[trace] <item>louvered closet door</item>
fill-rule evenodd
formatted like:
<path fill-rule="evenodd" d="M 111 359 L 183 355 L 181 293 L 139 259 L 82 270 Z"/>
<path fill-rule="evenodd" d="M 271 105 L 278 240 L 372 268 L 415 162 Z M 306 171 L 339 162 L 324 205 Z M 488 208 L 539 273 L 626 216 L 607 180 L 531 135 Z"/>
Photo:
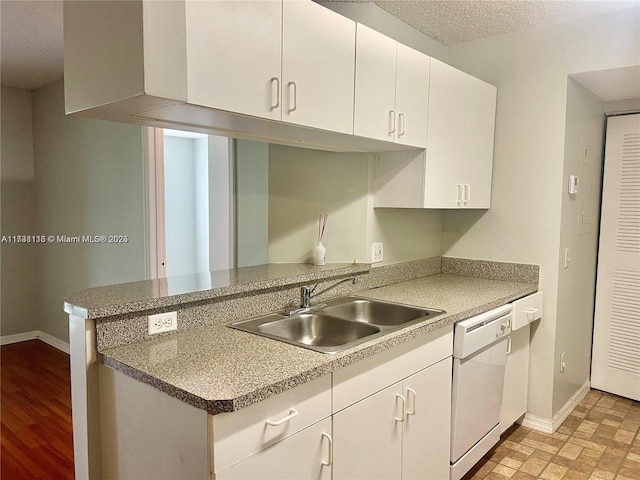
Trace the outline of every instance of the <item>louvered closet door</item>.
<path fill-rule="evenodd" d="M 592 387 L 640 401 L 640 114 L 608 118 L 607 127 L 602 211 L 597 282 L 591 383 Z"/>

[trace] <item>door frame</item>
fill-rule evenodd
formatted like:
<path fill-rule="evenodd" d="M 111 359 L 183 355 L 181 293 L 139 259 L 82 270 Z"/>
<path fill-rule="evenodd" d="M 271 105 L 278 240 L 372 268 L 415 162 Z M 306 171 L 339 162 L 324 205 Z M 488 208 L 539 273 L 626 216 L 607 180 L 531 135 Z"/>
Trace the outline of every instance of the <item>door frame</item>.
<path fill-rule="evenodd" d="M 145 158 L 144 171 L 146 206 L 145 210 L 146 224 L 146 253 L 145 257 L 147 279 L 166 278 L 166 250 L 165 217 L 164 165 L 164 137 L 162 128 L 143 127 L 144 154 Z"/>

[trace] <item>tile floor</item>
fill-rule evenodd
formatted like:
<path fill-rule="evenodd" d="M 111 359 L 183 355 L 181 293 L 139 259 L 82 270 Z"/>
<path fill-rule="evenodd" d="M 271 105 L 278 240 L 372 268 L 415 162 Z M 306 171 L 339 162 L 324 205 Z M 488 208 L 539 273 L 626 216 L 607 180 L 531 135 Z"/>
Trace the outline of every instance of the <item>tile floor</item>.
<path fill-rule="evenodd" d="M 463 479 L 511 480 L 537 479 L 552 480 L 640 480 L 640 403 L 631 400 L 595 390 L 591 390 L 553 435 L 541 433 L 518 425 L 505 432 L 500 443 L 479 462 Z"/>

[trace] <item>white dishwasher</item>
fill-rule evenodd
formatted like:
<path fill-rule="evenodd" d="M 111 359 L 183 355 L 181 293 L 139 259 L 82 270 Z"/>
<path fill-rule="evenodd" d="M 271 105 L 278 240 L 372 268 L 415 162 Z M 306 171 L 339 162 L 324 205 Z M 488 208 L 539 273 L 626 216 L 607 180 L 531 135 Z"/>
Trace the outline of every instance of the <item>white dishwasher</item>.
<path fill-rule="evenodd" d="M 457 323 L 454 332 L 453 374 L 452 389 L 452 422 L 451 435 L 450 480 L 459 480 L 498 442 L 500 435 L 499 419 L 502 399 L 507 352 L 507 335 L 511 332 L 512 305 L 506 305 Z"/>

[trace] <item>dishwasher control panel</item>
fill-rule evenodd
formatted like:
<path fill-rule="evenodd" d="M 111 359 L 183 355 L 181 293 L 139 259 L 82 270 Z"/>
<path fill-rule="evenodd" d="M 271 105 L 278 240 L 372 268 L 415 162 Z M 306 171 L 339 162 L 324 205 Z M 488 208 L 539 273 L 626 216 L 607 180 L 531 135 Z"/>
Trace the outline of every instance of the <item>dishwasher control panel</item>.
<path fill-rule="evenodd" d="M 512 314 L 512 308 L 510 304 L 457 323 L 454 332 L 454 357 L 459 358 L 464 358 L 473 353 L 497 341 L 511 332 Z"/>

